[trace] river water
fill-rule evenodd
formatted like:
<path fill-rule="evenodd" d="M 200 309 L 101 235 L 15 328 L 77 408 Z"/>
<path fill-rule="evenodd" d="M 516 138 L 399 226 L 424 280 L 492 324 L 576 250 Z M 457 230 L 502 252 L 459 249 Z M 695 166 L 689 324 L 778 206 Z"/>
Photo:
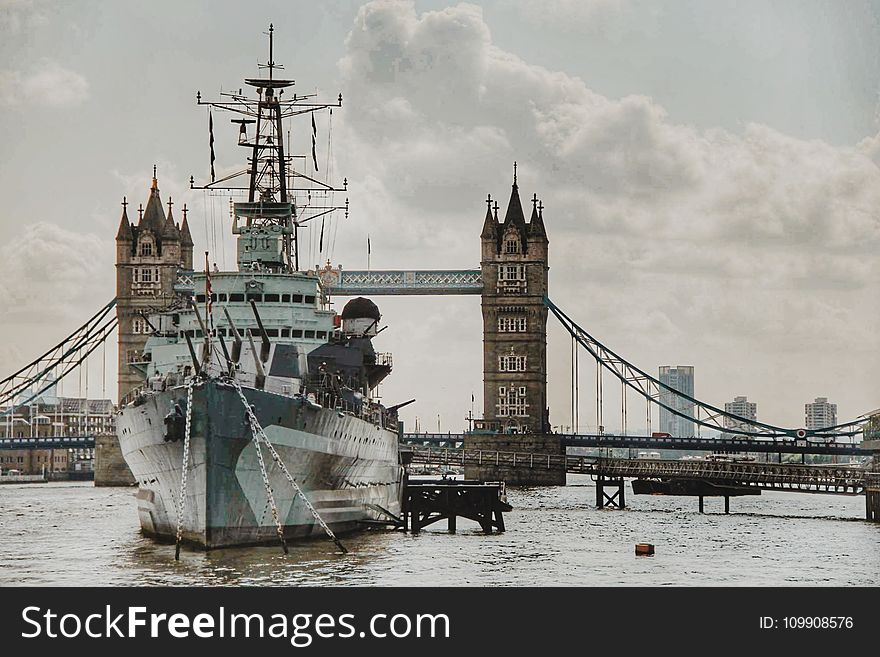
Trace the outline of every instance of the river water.
<path fill-rule="evenodd" d="M 880 585 L 880 525 L 864 521 L 864 497 L 772 492 L 731 499 L 731 514 L 724 515 L 722 498 L 706 498 L 705 514 L 698 514 L 696 498 L 633 495 L 627 486 L 627 510 L 595 509 L 595 492 L 588 477 L 569 475 L 569 486 L 508 490 L 508 498 L 515 510 L 505 515 L 507 533 L 484 536 L 474 522 L 458 519 L 458 534 L 448 534 L 441 522 L 416 535 L 373 530 L 344 538 L 350 554 L 336 554 L 330 541 L 316 540 L 293 545 L 286 557 L 278 546 L 220 550 L 208 553 L 183 549 L 180 563 L 174 561 L 174 545 L 159 545 L 139 535 L 134 488 L 96 488 L 89 482 L 0 485 L 0 586 L 29 585 L 373 585 L 502 586 L 577 585 L 675 586 Z M 653 542 L 657 553 L 652 557 L 634 556 L 634 543 Z"/>

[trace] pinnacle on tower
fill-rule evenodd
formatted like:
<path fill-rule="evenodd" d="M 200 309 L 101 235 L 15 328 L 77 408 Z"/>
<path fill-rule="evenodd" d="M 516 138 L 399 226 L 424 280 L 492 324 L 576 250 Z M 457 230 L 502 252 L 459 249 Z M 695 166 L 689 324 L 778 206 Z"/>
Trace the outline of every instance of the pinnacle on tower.
<path fill-rule="evenodd" d="M 180 234 L 172 215 L 172 207 L 173 203 L 171 198 L 169 195 L 168 204 L 168 212 L 162 233 L 162 238 L 169 240 L 180 240 Z"/>
<path fill-rule="evenodd" d="M 193 247 L 194 245 L 188 224 L 187 215 L 188 210 L 186 204 L 183 205 L 183 220 L 180 227 L 180 238 L 182 247 Z"/>
<path fill-rule="evenodd" d="M 522 245 L 526 248 L 528 232 L 528 228 L 525 220 L 518 189 L 516 169 L 516 162 L 514 162 L 514 174 L 511 194 L 504 221 L 501 228 L 500 236 L 503 236 L 509 226 L 512 225 L 519 231 Z"/>
<path fill-rule="evenodd" d="M 514 162 L 514 174 L 511 195 L 504 221 L 504 226 L 514 223 L 518 227 L 524 227 L 526 225 L 518 188 L 516 170 L 516 162 Z"/>
<path fill-rule="evenodd" d="M 529 224 L 529 237 L 532 239 L 540 239 L 547 240 L 547 236 L 543 221 L 542 211 L 544 206 L 537 198 L 536 194 L 532 198 L 533 206 L 533 210 Z"/>
<path fill-rule="evenodd" d="M 123 208 L 123 211 L 118 231 L 116 237 L 116 241 L 125 241 L 129 242 L 133 241 L 133 235 L 130 222 L 127 216 L 127 200 L 124 196 L 122 204 Z"/>
<path fill-rule="evenodd" d="M 497 240 L 497 217 L 493 217 L 492 210 L 492 200 L 491 195 L 488 195 L 487 200 L 487 210 L 481 235 L 481 239 L 488 239 Z"/>
<path fill-rule="evenodd" d="M 138 224 L 138 228 L 142 230 L 151 230 L 155 236 L 159 237 L 162 233 L 166 222 L 155 175 L 156 169 L 154 165 L 154 173 L 150 195 L 142 216 Z"/>

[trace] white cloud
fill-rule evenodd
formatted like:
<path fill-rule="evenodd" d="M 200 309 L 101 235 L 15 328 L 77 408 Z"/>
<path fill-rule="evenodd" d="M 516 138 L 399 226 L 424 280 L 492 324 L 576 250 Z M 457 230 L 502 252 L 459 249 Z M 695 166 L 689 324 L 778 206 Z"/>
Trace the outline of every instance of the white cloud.
<path fill-rule="evenodd" d="M 15 34 L 33 29 L 46 24 L 48 19 L 45 13 L 45 3 L 40 0 L 0 0 L 0 33 Z"/>
<path fill-rule="evenodd" d="M 89 96 L 89 84 L 83 76 L 62 66 L 53 60 L 43 59 L 30 70 L 0 70 L 0 105 L 13 106 L 39 106 L 53 108 L 63 108 L 77 106 L 83 103 Z"/>
<path fill-rule="evenodd" d="M 518 0 L 515 4 L 524 19 L 534 25 L 566 30 L 589 31 L 605 28 L 615 19 L 628 13 L 630 3 L 626 0 Z"/>
<path fill-rule="evenodd" d="M 114 246 L 111 237 L 70 231 L 48 222 L 39 221 L 28 226 L 18 238 L 0 247 L 0 307 L 4 308 L 4 324 L 46 321 L 53 317 L 81 317 L 84 321 L 83 308 L 92 312 L 112 297 L 112 291 L 107 289 L 106 274 L 113 269 Z M 107 299 L 95 296 L 97 290 L 102 290 Z"/>
<path fill-rule="evenodd" d="M 361 7 L 340 65 L 348 108 L 342 113 L 344 152 L 338 159 L 352 186 L 353 221 L 373 233 L 374 268 L 378 252 L 395 253 L 386 266 L 460 267 L 476 265 L 484 195 L 490 190 L 506 206 L 510 161 L 518 159 L 524 201 L 536 190 L 546 204 L 545 219 L 551 242 L 551 295 L 625 355 L 643 356 L 642 366 L 651 371 L 664 360 L 707 362 L 720 370 L 700 376 L 717 404 L 727 395 L 725 368 L 734 373 L 741 361 L 731 349 L 748 350 L 756 368 L 767 365 L 807 382 L 800 388 L 778 393 L 778 386 L 744 378 L 780 421 L 799 422 L 800 396 L 846 390 L 855 404 L 868 403 L 869 369 L 880 367 L 876 337 L 866 328 L 880 321 L 876 300 L 880 283 L 880 170 L 877 166 L 877 136 L 851 148 L 797 139 L 767 125 L 747 124 L 740 133 L 680 124 L 647 95 L 610 99 L 589 89 L 581 79 L 535 66 L 495 46 L 479 7 L 464 4 L 418 15 L 411 3 L 376 1 Z M 479 376 L 479 364 L 449 361 L 446 376 Z M 444 339 L 428 325 L 421 328 L 438 342 Z M 347 248 L 358 254 L 359 230 Z M 568 403 L 557 398 L 555 406 L 560 414 Z M 551 357 L 566 358 L 551 344 Z"/>

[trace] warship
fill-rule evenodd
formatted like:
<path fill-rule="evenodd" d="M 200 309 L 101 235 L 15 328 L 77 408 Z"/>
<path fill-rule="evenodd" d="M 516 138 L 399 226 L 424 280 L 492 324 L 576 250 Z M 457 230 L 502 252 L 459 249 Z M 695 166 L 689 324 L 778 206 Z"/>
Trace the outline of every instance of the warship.
<path fill-rule="evenodd" d="M 383 407 L 375 392 L 392 367 L 391 355 L 377 353 L 372 344 L 381 316 L 376 304 L 365 298 L 350 299 L 339 316 L 330 306 L 318 269 L 300 272 L 297 231 L 307 222 L 332 210 L 348 211 L 348 206 L 320 205 L 321 192 L 346 191 L 302 172 L 285 148 L 286 121 L 311 116 L 316 112 L 341 106 L 341 93 L 334 103 L 319 102 L 315 95 L 290 93 L 294 81 L 275 77 L 281 67 L 273 61 L 273 29 L 270 25 L 267 76 L 244 80 L 253 91 L 221 94 L 220 102 L 196 101 L 214 111 L 234 112 L 239 129 L 238 144 L 248 151 L 247 168 L 238 174 L 249 181 L 236 187 L 233 175 L 214 180 L 213 117 L 210 113 L 212 182 L 199 187 L 190 179 L 192 189 L 231 190 L 242 199 L 231 204 L 232 231 L 237 241 L 237 271 L 211 270 L 206 252 L 205 272 L 188 272 L 191 284 L 168 305 L 142 317 L 150 333 L 137 367 L 144 381 L 121 402 L 116 428 L 123 455 L 136 480 L 139 521 L 144 535 L 178 544 L 185 543 L 204 549 L 281 542 L 287 552 L 287 540 L 327 534 L 344 550 L 336 535 L 400 515 L 403 473 L 399 458 L 397 407 Z"/>

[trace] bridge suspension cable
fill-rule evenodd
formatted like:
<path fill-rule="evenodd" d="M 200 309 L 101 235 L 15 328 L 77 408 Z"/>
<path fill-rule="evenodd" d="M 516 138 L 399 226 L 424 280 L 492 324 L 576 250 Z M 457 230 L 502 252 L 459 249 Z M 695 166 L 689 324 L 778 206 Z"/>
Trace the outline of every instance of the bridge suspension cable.
<path fill-rule="evenodd" d="M 12 414 L 19 408 L 26 405 L 44 393 L 85 362 L 86 358 L 105 342 L 117 325 L 116 315 L 110 313 L 116 304 L 115 297 L 100 309 L 85 323 L 59 343 L 25 366 L 0 381 L 0 407 L 6 407 L 0 412 L 0 416 Z"/>
<path fill-rule="evenodd" d="M 646 399 L 647 409 L 646 421 L 648 433 L 651 434 L 651 405 L 655 404 L 675 415 L 694 422 L 698 427 L 705 427 L 727 433 L 734 433 L 751 437 L 778 438 L 786 437 L 805 438 L 810 436 L 834 438 L 861 434 L 868 419 L 864 416 L 853 421 L 820 429 L 798 429 L 781 427 L 742 417 L 696 399 L 665 384 L 625 360 L 585 331 L 547 297 L 544 297 L 544 303 L 578 344 L 587 350 L 597 361 L 597 414 L 601 434 L 602 416 L 602 370 L 607 369 L 623 383 Z M 694 407 L 693 415 L 689 415 L 663 401 L 671 396 L 684 400 Z M 735 430 L 723 425 L 725 417 L 735 423 Z"/>

